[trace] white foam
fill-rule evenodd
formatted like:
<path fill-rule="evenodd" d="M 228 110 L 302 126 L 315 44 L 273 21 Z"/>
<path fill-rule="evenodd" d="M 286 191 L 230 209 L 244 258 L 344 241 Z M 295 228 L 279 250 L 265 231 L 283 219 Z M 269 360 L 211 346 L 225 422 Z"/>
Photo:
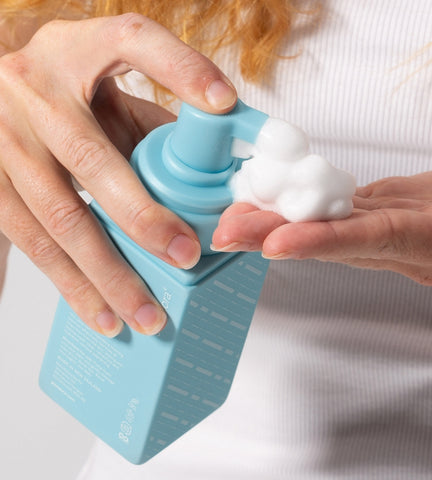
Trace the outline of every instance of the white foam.
<path fill-rule="evenodd" d="M 234 201 L 250 203 L 260 209 L 273 211 L 281 215 L 290 222 L 314 221 L 346 218 L 351 215 L 353 206 L 352 199 L 356 186 L 355 178 L 349 173 L 336 168 L 321 156 L 310 153 L 308 138 L 301 129 L 282 120 L 269 118 L 260 132 L 255 145 L 240 142 L 234 145 L 233 149 L 238 157 L 251 158 L 244 161 L 240 170 L 235 173 L 230 182 Z"/>

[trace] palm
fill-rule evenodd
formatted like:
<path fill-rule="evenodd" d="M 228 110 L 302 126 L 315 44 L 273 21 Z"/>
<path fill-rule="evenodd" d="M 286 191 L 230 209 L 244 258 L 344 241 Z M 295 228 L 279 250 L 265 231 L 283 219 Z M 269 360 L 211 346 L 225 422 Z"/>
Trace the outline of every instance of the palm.
<path fill-rule="evenodd" d="M 315 258 L 319 260 L 339 262 L 366 268 L 391 270 L 405 275 L 422 284 L 432 285 L 432 171 L 409 177 L 395 177 L 383 179 L 364 187 L 358 188 L 354 200 L 354 212 L 348 219 L 326 222 L 288 223 L 280 216 L 271 212 L 262 212 L 247 204 L 235 204 L 226 210 L 214 235 L 213 240 L 216 249 L 232 245 L 225 250 L 262 250 L 265 256 L 278 259 L 291 258 Z"/>

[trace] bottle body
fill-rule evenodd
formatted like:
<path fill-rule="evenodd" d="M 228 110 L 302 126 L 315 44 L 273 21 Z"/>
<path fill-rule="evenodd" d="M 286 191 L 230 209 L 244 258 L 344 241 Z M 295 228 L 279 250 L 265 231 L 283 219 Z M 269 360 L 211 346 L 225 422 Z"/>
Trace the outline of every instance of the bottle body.
<path fill-rule="evenodd" d="M 167 311 L 169 320 L 166 327 L 159 335 L 148 337 L 127 328 L 117 337 L 110 340 L 94 332 L 82 322 L 62 298 L 59 304 L 40 375 L 41 389 L 99 437 L 131 462 L 139 464 L 148 460 L 210 414 L 223 403 L 229 391 L 265 276 L 268 263 L 259 253 L 219 254 L 204 257 L 194 269 L 187 271 L 175 269 L 149 254 L 135 244 L 97 207 L 101 222 L 121 253 L 145 280 L 155 296 Z"/>

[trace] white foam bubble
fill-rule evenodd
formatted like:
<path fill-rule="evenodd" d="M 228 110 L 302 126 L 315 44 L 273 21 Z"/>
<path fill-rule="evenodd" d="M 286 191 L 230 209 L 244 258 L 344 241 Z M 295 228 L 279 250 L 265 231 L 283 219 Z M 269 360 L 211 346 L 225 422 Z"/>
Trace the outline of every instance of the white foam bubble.
<path fill-rule="evenodd" d="M 240 170 L 235 173 L 230 182 L 234 201 L 250 203 L 260 209 L 273 211 L 281 215 L 290 222 L 314 221 L 347 218 L 352 212 L 352 199 L 356 186 L 355 178 L 349 173 L 336 168 L 321 156 L 309 153 L 309 144 L 306 134 L 299 128 L 279 119 L 269 118 L 260 132 L 255 145 L 244 144 L 236 145 L 235 150 L 240 151 L 243 158 L 251 156 L 249 160 L 244 161 Z"/>

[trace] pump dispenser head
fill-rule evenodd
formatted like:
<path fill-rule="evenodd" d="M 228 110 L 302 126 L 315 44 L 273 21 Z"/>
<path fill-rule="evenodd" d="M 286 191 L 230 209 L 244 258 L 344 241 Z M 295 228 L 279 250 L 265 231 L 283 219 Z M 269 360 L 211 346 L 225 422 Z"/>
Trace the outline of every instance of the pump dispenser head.
<path fill-rule="evenodd" d="M 233 149 L 234 139 L 253 144 L 256 140 L 258 134 L 269 116 L 250 107 L 239 101 L 231 112 L 221 115 L 208 114 L 187 104 L 183 104 L 177 121 L 158 128 L 149 134 L 136 148 L 132 155 L 131 163 L 143 183 L 157 201 L 176 213 L 194 228 L 200 240 L 203 255 L 213 254 L 210 248 L 212 234 L 216 227 L 221 213 L 232 203 L 232 192 L 227 184 L 239 166 L 240 161 Z"/>
<path fill-rule="evenodd" d="M 232 143 L 234 138 L 253 144 L 260 130 L 269 116 L 247 106 L 239 100 L 232 111 L 224 115 L 211 115 L 196 109 L 187 104 L 183 104 L 170 142 L 172 150 L 182 162 L 194 169 L 202 172 L 215 173 L 227 170 L 235 160 L 232 155 Z"/>

